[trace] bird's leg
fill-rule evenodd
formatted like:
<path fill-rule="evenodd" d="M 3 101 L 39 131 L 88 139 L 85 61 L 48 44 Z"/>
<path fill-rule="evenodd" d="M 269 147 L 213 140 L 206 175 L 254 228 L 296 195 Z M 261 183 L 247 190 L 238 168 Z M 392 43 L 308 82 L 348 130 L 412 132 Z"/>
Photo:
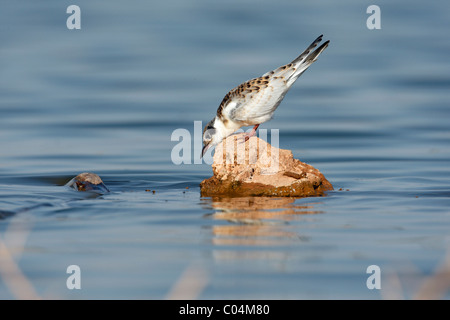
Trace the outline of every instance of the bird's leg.
<path fill-rule="evenodd" d="M 244 139 L 246 143 L 246 141 L 247 141 L 256 134 L 256 132 L 260 124 L 258 124 L 254 126 L 251 132 L 247 134 L 246 132 Z"/>

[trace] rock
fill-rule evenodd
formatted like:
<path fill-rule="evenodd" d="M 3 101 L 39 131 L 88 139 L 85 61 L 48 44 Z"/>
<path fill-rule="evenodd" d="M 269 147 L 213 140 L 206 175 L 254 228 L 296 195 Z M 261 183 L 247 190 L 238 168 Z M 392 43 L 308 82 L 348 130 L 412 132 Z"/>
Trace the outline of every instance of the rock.
<path fill-rule="evenodd" d="M 90 191 L 98 193 L 105 193 L 109 192 L 109 190 L 97 174 L 85 172 L 78 175 L 69 181 L 66 186 L 70 187 L 78 191 Z"/>
<path fill-rule="evenodd" d="M 212 167 L 214 176 L 201 182 L 200 187 L 202 196 L 258 196 L 293 197 L 323 196 L 325 191 L 334 189 L 331 184 L 320 171 L 309 165 L 293 158 L 292 151 L 276 148 L 255 136 L 243 143 L 243 134 L 229 136 L 216 146 Z"/>

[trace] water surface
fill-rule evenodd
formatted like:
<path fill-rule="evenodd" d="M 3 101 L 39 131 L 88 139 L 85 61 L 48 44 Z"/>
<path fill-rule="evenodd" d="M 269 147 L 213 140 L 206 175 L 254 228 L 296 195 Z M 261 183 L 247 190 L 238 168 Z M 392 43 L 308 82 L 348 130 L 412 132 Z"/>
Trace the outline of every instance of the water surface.
<path fill-rule="evenodd" d="M 450 6 L 443 1 L 428 3 L 409 1 L 378 4 L 382 11 L 382 30 L 367 30 L 366 23 L 368 2 L 228 1 L 222 4 L 205 1 L 115 1 L 103 2 L 78 0 L 82 13 L 82 30 L 67 30 L 66 25 L 68 2 L 9 1 L 0 11 L 0 68 L 0 229 L 3 252 L 0 275 L 0 299 L 31 297 L 70 299 L 161 299 L 169 298 L 212 299 L 374 299 L 417 297 L 426 278 L 436 274 L 448 253 L 450 218 L 450 133 L 448 37 Z M 336 188 L 321 198 L 285 199 L 238 198 L 232 199 L 200 197 L 199 183 L 213 174 L 209 165 L 173 164 L 171 133 L 181 127 L 193 133 L 194 121 L 210 121 L 226 91 L 245 81 L 291 61 L 321 33 L 332 42 L 317 62 L 297 81 L 269 123 L 262 124 L 261 129 L 280 129 L 280 148 L 291 149 L 295 157 L 319 169 Z M 102 195 L 74 192 L 63 185 L 84 170 L 98 173 L 112 192 Z M 82 290 L 67 290 L 67 266 L 78 265 L 82 273 Z M 366 268 L 378 264 L 382 273 L 382 290 L 368 290 Z M 19 274 L 26 285 L 22 288 L 13 276 Z M 450 294 L 433 291 L 440 298 L 448 299 Z"/>

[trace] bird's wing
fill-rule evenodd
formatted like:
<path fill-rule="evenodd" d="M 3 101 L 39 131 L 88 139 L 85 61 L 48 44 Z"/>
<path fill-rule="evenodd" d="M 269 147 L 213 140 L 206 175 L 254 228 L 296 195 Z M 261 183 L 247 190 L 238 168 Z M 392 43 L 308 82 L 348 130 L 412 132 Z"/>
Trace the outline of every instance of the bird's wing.
<path fill-rule="evenodd" d="M 217 116 L 222 117 L 228 120 L 243 122 L 249 125 L 258 124 L 258 121 L 264 118 L 266 122 L 278 106 L 291 86 L 306 69 L 312 64 L 328 45 L 330 41 L 327 41 L 313 51 L 312 51 L 322 40 L 323 35 L 319 35 L 306 50 L 290 63 L 268 72 L 262 76 L 243 83 L 229 92 L 222 101 L 217 111 Z"/>
<path fill-rule="evenodd" d="M 262 77 L 256 78 L 243 83 L 229 92 L 222 101 L 217 112 L 218 117 L 223 117 L 228 120 L 243 122 L 249 125 L 258 124 L 258 118 L 270 116 L 281 101 L 287 91 L 286 80 L 282 77 L 274 77 L 267 75 Z"/>

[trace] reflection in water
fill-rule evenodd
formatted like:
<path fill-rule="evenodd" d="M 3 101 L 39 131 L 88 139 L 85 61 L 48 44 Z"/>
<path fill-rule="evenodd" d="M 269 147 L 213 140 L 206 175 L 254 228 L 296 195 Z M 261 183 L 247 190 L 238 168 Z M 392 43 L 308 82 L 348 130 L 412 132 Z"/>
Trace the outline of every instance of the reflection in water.
<path fill-rule="evenodd" d="M 216 245 L 260 246 L 277 246 L 286 245 L 293 242 L 299 242 L 308 241 L 307 237 L 298 233 L 296 228 L 289 225 L 289 221 L 297 220 L 301 217 L 303 220 L 306 215 L 323 213 L 314 209 L 312 205 L 295 205 L 295 198 L 246 197 L 236 198 L 218 198 L 216 197 L 212 199 L 212 207 L 216 211 L 213 215 L 213 219 L 229 221 L 231 224 L 224 225 L 218 224 L 213 227 L 213 231 L 214 237 L 212 241 Z M 226 257 L 230 258 L 230 252 L 228 252 Z M 253 252 L 252 256 L 259 253 Z"/>

